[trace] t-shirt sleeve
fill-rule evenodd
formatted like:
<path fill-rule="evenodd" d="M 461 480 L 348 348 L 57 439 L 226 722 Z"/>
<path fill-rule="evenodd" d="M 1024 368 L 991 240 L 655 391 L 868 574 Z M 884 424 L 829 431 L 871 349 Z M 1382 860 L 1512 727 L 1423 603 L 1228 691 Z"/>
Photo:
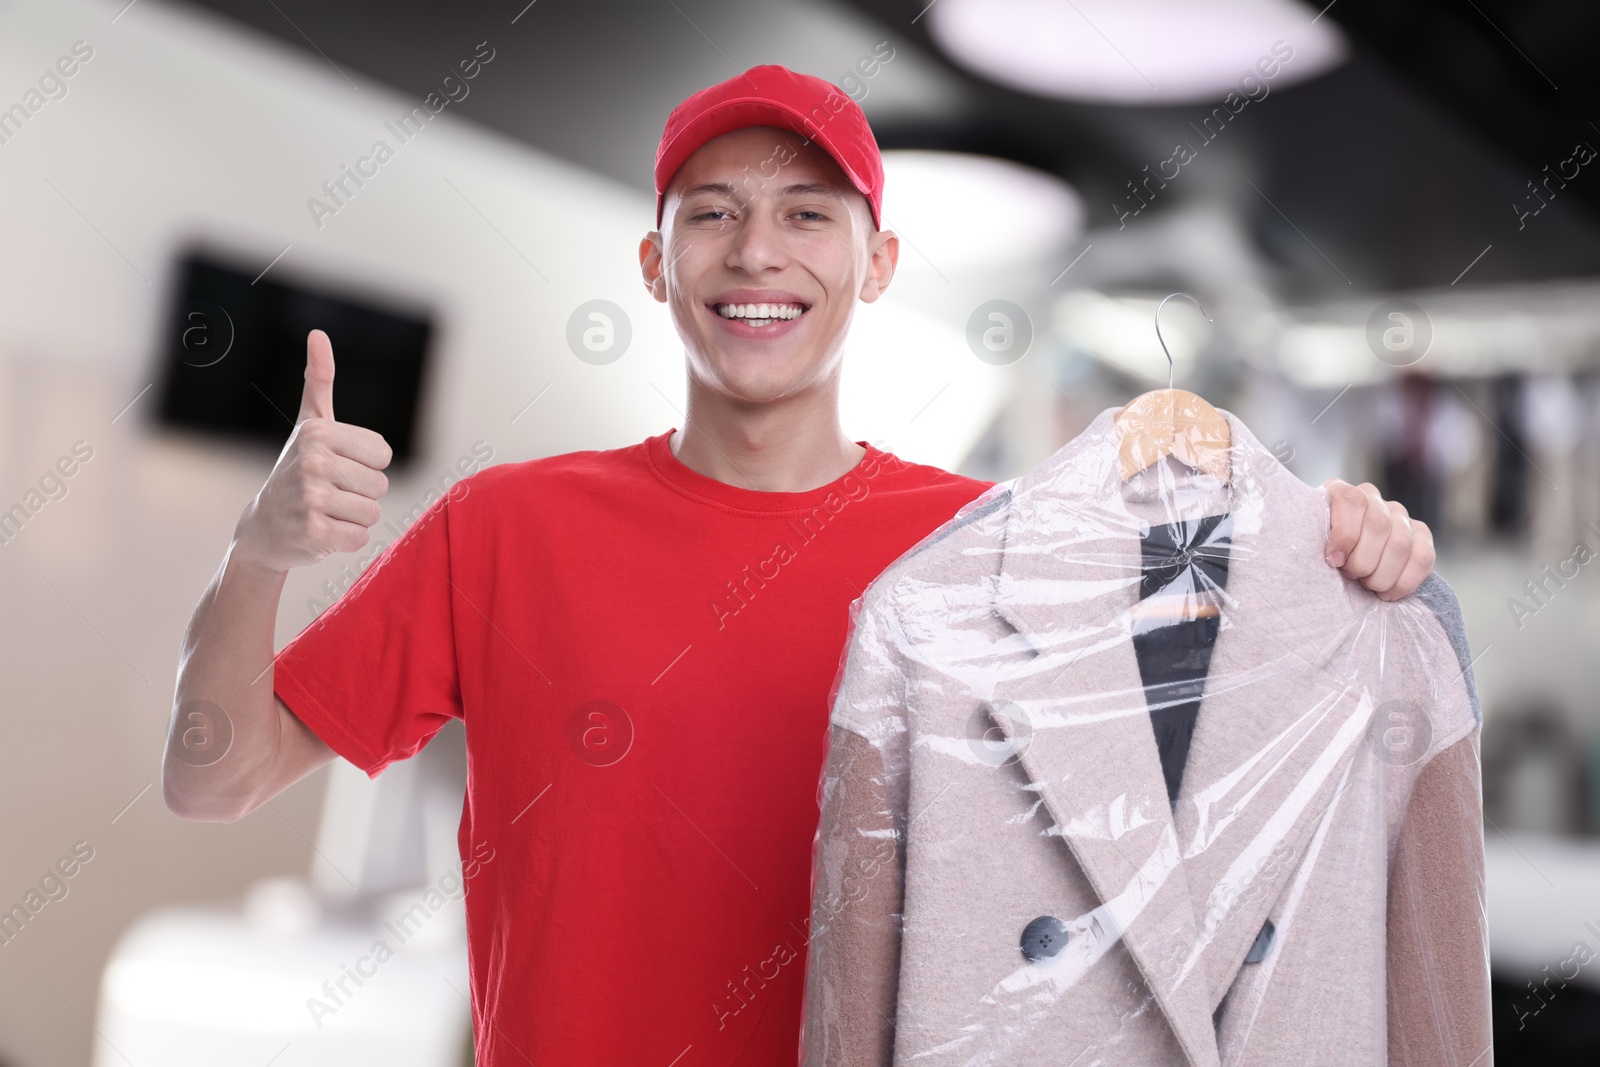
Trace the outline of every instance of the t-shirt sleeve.
<path fill-rule="evenodd" d="M 449 720 L 463 715 L 454 633 L 449 494 L 431 504 L 398 539 L 384 549 L 344 595 L 277 653 L 274 664 L 273 689 L 291 711 L 338 754 L 374 778 L 390 763 L 415 755 Z"/>

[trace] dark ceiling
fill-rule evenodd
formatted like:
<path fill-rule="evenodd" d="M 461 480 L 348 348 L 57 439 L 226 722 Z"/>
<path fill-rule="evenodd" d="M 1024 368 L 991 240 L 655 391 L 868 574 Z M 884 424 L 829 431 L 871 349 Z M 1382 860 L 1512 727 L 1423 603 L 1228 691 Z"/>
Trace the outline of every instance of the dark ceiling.
<path fill-rule="evenodd" d="M 1352 39 L 1352 60 L 1321 78 L 1281 89 L 1225 132 L 1203 162 L 1214 175 L 1149 206 L 1153 216 L 1199 196 L 1221 201 L 1243 219 L 1263 258 L 1280 266 L 1279 297 L 1294 301 L 1447 285 L 1471 264 L 1473 284 L 1600 274 L 1600 165 L 1581 169 L 1537 216 L 1520 219 L 1514 205 L 1535 206 L 1528 190 L 1584 141 L 1600 149 L 1600 72 L 1587 53 L 1600 38 L 1600 5 L 1561 0 L 1337 0 L 1326 13 Z M 342 69 L 363 74 L 420 99 L 483 40 L 497 50 L 491 72 L 456 109 L 480 123 L 646 191 L 655 141 L 669 107 L 692 91 L 759 62 L 782 62 L 835 81 L 878 40 L 889 39 L 905 60 L 865 104 L 884 148 L 939 147 L 987 152 L 1038 166 L 1068 178 L 1087 199 L 1090 226 L 1113 225 L 1126 182 L 1160 160 L 1210 106 L 1134 107 L 1062 103 L 996 87 L 945 61 L 926 34 L 925 0 L 526 0 L 463 3 L 440 0 L 192 0 Z"/>

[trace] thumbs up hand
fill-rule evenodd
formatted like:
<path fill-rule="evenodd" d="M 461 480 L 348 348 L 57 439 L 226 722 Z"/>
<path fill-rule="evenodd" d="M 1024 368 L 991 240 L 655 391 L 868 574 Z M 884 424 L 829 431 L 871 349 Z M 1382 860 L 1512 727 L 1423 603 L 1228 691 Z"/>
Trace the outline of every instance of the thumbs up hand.
<path fill-rule="evenodd" d="M 392 450 L 380 435 L 367 428 L 335 421 L 332 400 L 334 361 L 330 339 L 322 330 L 314 330 L 308 335 L 305 383 L 295 428 L 264 486 L 241 515 L 235 531 L 233 554 L 244 562 L 278 573 L 319 562 L 335 552 L 357 551 L 369 543 L 369 530 L 382 517 L 378 500 L 388 489 L 388 479 L 382 472 L 392 459 Z"/>

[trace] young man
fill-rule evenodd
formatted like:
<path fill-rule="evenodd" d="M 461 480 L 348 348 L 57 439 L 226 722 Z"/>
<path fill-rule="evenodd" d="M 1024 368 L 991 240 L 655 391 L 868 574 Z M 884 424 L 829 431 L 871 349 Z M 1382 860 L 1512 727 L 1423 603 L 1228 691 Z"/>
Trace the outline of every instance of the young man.
<path fill-rule="evenodd" d="M 471 774 L 458 843 L 472 863 L 467 899 L 473 1006 L 479 1066 L 779 1064 L 795 1062 L 802 1000 L 811 851 L 831 687 L 844 646 L 850 604 L 883 568 L 990 484 L 904 461 L 841 433 L 837 409 L 842 347 L 856 301 L 876 301 L 894 275 L 898 240 L 878 227 L 883 175 L 876 143 L 858 106 L 826 82 L 767 65 L 691 96 L 670 116 L 657 158 L 658 226 L 639 246 L 644 283 L 668 307 L 685 346 L 690 389 L 686 423 L 627 448 L 560 455 L 483 469 L 434 505 L 274 661 L 272 626 L 287 570 L 366 545 L 391 452 L 377 434 L 333 419 L 331 342 L 312 332 L 299 422 L 269 479 L 241 516 L 223 566 L 199 603 L 186 635 L 163 779 L 168 807 L 185 818 L 235 821 L 338 754 L 371 774 L 414 754 L 452 717 L 465 720 Z M 1371 488 L 1331 483 L 1330 563 L 1391 599 L 1411 592 L 1432 569 L 1431 536 Z M 184 758 L 185 705 L 225 716 L 234 734 L 225 758 L 212 762 Z"/>

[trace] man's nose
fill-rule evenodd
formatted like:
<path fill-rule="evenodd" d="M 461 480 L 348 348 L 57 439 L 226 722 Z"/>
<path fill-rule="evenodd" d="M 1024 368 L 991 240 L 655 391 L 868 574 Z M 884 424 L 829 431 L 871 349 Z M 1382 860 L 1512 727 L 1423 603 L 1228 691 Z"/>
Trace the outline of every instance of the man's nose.
<path fill-rule="evenodd" d="M 729 254 L 729 265 L 752 274 L 781 265 L 784 259 L 780 222 L 764 212 L 747 210 L 739 222 Z"/>

